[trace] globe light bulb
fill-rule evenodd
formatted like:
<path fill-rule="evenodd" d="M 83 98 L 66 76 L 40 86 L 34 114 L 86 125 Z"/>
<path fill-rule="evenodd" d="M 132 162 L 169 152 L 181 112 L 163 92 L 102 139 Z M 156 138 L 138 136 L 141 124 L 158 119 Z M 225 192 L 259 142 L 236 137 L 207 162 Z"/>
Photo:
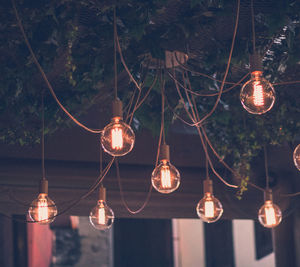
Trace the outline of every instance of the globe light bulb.
<path fill-rule="evenodd" d="M 163 144 L 161 148 L 160 155 L 160 162 L 158 166 L 154 169 L 152 173 L 151 180 L 153 186 L 158 192 L 166 194 L 173 192 L 179 187 L 180 183 L 180 174 L 178 170 L 170 163 L 169 158 L 169 146 L 165 144 Z"/>
<path fill-rule="evenodd" d="M 41 186 L 42 190 L 40 190 L 40 194 L 39 194 L 37 199 L 33 200 L 29 208 L 28 213 L 30 219 L 34 222 L 36 222 L 40 224 L 49 224 L 54 221 L 55 217 L 57 214 L 57 208 L 55 204 L 48 196 L 48 182 L 43 180 L 41 182 Z"/>
<path fill-rule="evenodd" d="M 281 211 L 279 207 L 273 203 L 272 198 L 272 193 L 269 189 L 269 191 L 267 191 L 265 195 L 265 200 L 266 198 L 264 205 L 259 209 L 258 216 L 259 222 L 265 227 L 269 228 L 273 228 L 279 225 L 282 219 L 282 215 Z"/>
<path fill-rule="evenodd" d="M 251 79 L 243 85 L 240 94 L 240 99 L 243 106 L 249 113 L 256 114 L 261 114 L 265 113 L 270 110 L 273 106 L 275 101 L 275 92 L 274 88 L 270 82 L 265 79 L 262 75 L 262 71 L 255 71 L 251 73 Z"/>
<path fill-rule="evenodd" d="M 105 230 L 109 229 L 112 225 L 114 221 L 114 213 L 110 207 L 106 204 L 106 191 L 104 187 L 100 187 L 99 194 L 99 199 L 96 206 L 92 209 L 89 216 L 90 222 L 95 229 L 101 230 Z"/>
<path fill-rule="evenodd" d="M 212 192 L 212 181 L 210 180 L 206 180 L 202 183 L 204 183 L 204 196 L 198 203 L 196 209 L 197 214 L 201 220 L 202 219 L 205 222 L 210 223 L 217 222 L 215 221 L 219 220 L 223 213 L 223 208 L 221 202 L 216 198 L 214 196 Z"/>
<path fill-rule="evenodd" d="M 294 163 L 298 170 L 300 171 L 300 143 L 295 149 L 293 155 L 293 157 Z"/>
<path fill-rule="evenodd" d="M 114 117 L 112 119 L 111 123 L 109 124 L 103 129 L 101 137 L 101 143 L 104 150 L 108 153 L 113 156 L 121 156 L 125 155 L 130 152 L 133 148 L 135 140 L 135 135 L 133 131 L 130 126 L 122 121 L 122 102 L 119 100 L 115 100 L 113 103 L 113 113 Z"/>

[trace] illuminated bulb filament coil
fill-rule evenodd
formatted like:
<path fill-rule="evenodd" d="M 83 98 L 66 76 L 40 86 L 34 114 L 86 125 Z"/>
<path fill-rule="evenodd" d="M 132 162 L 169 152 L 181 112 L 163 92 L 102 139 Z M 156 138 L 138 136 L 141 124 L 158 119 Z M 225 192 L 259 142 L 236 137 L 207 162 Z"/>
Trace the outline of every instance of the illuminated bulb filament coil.
<path fill-rule="evenodd" d="M 271 206 L 266 206 L 265 208 L 266 224 L 272 226 L 272 225 L 276 225 L 276 221 L 275 212 L 274 208 Z"/>
<path fill-rule="evenodd" d="M 165 188 L 170 188 L 171 186 L 171 179 L 170 170 L 167 166 L 163 166 L 165 167 L 162 167 L 161 174 L 161 179 L 162 187 Z"/>
<path fill-rule="evenodd" d="M 205 201 L 205 205 L 204 209 L 205 217 L 208 218 L 213 218 L 214 216 L 214 205 L 213 201 L 209 200 L 207 201 Z"/>
<path fill-rule="evenodd" d="M 98 213 L 98 224 L 103 224 L 104 226 L 105 222 L 105 209 L 102 207 L 100 207 L 98 211 L 99 215 Z"/>
<path fill-rule="evenodd" d="M 264 95 L 263 88 L 259 81 L 255 81 L 253 85 L 254 89 L 253 96 L 253 102 L 255 106 L 264 106 Z"/>
<path fill-rule="evenodd" d="M 48 209 L 47 200 L 45 199 L 40 199 L 38 203 L 38 221 L 42 221 L 47 220 L 49 215 L 48 213 Z"/>
<path fill-rule="evenodd" d="M 113 128 L 111 132 L 112 138 L 112 148 L 115 149 L 122 149 L 123 147 L 123 136 L 122 129 L 118 128 L 114 128 L 114 130 Z"/>

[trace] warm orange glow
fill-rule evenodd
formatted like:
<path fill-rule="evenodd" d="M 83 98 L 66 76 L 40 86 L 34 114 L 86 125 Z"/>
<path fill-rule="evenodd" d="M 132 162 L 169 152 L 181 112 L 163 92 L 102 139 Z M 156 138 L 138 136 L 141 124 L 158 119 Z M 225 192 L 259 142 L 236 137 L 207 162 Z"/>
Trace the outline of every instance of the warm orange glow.
<path fill-rule="evenodd" d="M 262 85 L 261 85 L 260 81 L 254 81 L 253 86 L 254 90 L 253 95 L 253 102 L 255 106 L 264 106 L 264 98 L 263 94 L 264 94 Z"/>
<path fill-rule="evenodd" d="M 171 186 L 171 177 L 170 170 L 168 166 L 163 166 L 161 170 L 161 184 L 163 188 L 170 188 Z"/>
<path fill-rule="evenodd" d="M 265 208 L 266 224 L 269 226 L 276 225 L 276 220 L 275 211 L 272 205 L 267 205 Z"/>
<path fill-rule="evenodd" d="M 114 130 L 113 128 L 111 132 L 112 140 L 112 147 L 113 149 L 117 149 L 118 150 L 123 148 L 123 134 L 122 129 L 118 128 L 114 128 Z"/>
<path fill-rule="evenodd" d="M 38 206 L 37 209 L 38 207 L 37 213 L 38 217 L 38 221 L 43 221 L 47 220 L 49 216 L 48 213 L 48 207 L 47 200 L 43 198 L 41 200 L 40 198 L 38 202 Z"/>
<path fill-rule="evenodd" d="M 105 222 L 105 211 L 104 207 L 100 207 L 98 211 L 98 224 L 103 224 L 104 226 Z"/>
<path fill-rule="evenodd" d="M 207 200 L 206 202 L 205 200 L 204 212 L 204 216 L 207 218 L 213 218 L 214 216 L 214 204 L 212 200 Z"/>

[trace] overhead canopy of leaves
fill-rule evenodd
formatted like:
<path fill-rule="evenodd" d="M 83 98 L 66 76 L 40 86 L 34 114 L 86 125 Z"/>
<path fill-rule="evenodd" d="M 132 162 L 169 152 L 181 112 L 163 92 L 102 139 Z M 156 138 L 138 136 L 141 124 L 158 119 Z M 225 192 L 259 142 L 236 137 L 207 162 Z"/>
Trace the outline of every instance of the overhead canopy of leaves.
<path fill-rule="evenodd" d="M 113 76 L 113 8 L 116 4 L 118 33 L 126 62 L 136 79 L 144 81 L 145 91 L 150 86 L 156 73 L 155 69 L 147 69 L 147 56 L 163 60 L 165 50 L 185 52 L 189 58 L 187 65 L 192 69 L 222 80 L 228 59 L 236 15 L 237 1 L 229 0 L 193 0 L 189 1 L 163 0 L 136 1 L 64 0 L 43 1 L 24 0 L 18 1 L 17 6 L 26 32 L 33 49 L 61 101 L 71 113 L 77 115 L 95 103 L 95 99 L 110 98 Z M 1 120 L 0 137 L 4 142 L 11 143 L 29 144 L 40 141 L 41 99 L 45 91 L 46 133 L 52 133 L 66 124 L 66 116 L 61 112 L 49 93 L 32 59 L 21 34 L 10 2 L 6 2 L 0 9 L 0 27 L 1 31 L 0 48 L 0 112 Z M 297 103 L 300 92 L 297 84 L 275 86 L 277 97 L 275 106 L 269 113 L 256 117 L 244 111 L 239 101 L 239 86 L 223 95 L 216 111 L 206 124 L 207 131 L 221 154 L 225 156 L 231 154 L 234 158 L 251 157 L 257 153 L 263 144 L 279 144 L 292 141 L 299 132 L 300 124 L 299 119 L 300 109 Z M 265 77 L 273 83 L 296 80 L 300 73 L 299 26 L 300 3 L 295 0 L 263 0 L 254 2 L 256 38 L 256 47 L 264 58 Z M 242 0 L 241 5 L 239 25 L 230 69 L 227 81 L 236 82 L 249 71 L 248 57 L 253 51 L 251 24 L 250 0 Z M 160 127 L 160 85 L 157 83 L 142 107 L 136 112 L 136 119 L 142 127 L 148 128 L 155 132 Z M 220 84 L 213 80 L 190 74 L 193 89 L 198 92 L 213 93 L 220 89 Z M 168 103 L 182 116 L 186 118 L 182 105 L 174 87 L 174 82 L 166 75 L 166 93 Z M 215 97 L 196 97 L 197 107 L 202 116 L 211 109 L 216 99 Z M 133 91 L 134 86 L 127 77 L 126 82 L 119 82 L 120 95 L 127 106 Z M 166 112 L 167 125 L 173 122 L 174 115 L 167 107 Z M 120 61 L 118 64 L 119 78 L 124 74 Z"/>

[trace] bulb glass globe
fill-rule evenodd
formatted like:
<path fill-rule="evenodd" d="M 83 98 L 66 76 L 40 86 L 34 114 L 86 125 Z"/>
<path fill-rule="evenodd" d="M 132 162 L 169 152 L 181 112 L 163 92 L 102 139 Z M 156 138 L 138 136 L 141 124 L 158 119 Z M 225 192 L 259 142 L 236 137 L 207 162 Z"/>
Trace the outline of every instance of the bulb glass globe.
<path fill-rule="evenodd" d="M 276 97 L 274 88 L 270 82 L 263 78 L 261 71 L 255 71 L 251 73 L 251 79 L 243 85 L 240 94 L 240 99 L 243 106 L 249 113 L 256 114 L 261 114 L 265 113 L 270 110 L 273 106 L 275 101 L 275 97 Z"/>
<path fill-rule="evenodd" d="M 95 229 L 101 230 L 105 230 L 109 229 L 112 225 L 114 221 L 114 213 L 110 207 L 108 206 L 107 205 L 105 201 L 101 200 L 99 200 L 97 204 L 91 211 L 89 216 L 90 222 Z"/>
<path fill-rule="evenodd" d="M 131 151 L 134 145 L 135 139 L 135 135 L 133 131 L 129 125 L 125 123 L 119 118 L 115 117 L 116 118 L 113 118 L 111 123 L 106 126 L 102 132 L 101 139 L 101 143 L 104 150 L 108 153 L 113 156 L 121 156 L 125 155 Z"/>
<path fill-rule="evenodd" d="M 219 220 L 223 213 L 223 208 L 221 202 L 210 193 L 208 191 L 204 196 L 199 202 L 196 208 L 197 213 L 200 219 L 201 219 L 205 222 L 210 223 L 217 222 L 215 221 Z"/>
<path fill-rule="evenodd" d="M 293 155 L 293 157 L 294 163 L 298 170 L 300 171 L 300 143 L 295 149 Z"/>
<path fill-rule="evenodd" d="M 33 200 L 28 211 L 29 218 L 33 221 L 38 223 L 41 224 L 49 224 L 54 221 L 55 217 L 57 214 L 57 208 L 54 202 L 49 198 L 47 194 L 41 193 L 38 197 L 37 199 Z"/>
<path fill-rule="evenodd" d="M 166 194 L 170 193 L 174 191 L 179 187 L 180 183 L 180 174 L 178 170 L 167 160 L 161 160 L 159 165 L 153 170 L 151 180 L 153 186 L 158 192 Z"/>
<path fill-rule="evenodd" d="M 260 209 L 258 213 L 258 217 L 259 221 L 264 227 L 271 228 L 275 227 L 279 225 L 282 219 L 282 214 L 280 208 L 276 205 L 270 200 L 266 200 L 264 204 Z"/>

